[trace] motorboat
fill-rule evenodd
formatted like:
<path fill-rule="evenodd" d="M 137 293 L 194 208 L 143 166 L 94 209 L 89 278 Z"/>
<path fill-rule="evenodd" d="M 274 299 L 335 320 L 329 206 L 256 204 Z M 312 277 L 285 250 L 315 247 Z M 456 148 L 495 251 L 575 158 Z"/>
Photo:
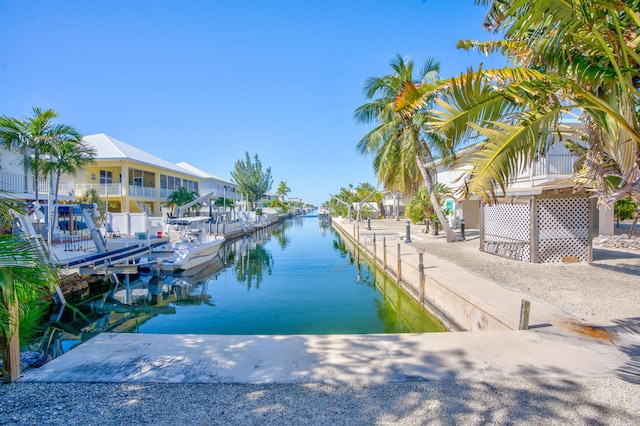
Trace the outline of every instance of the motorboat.
<path fill-rule="evenodd" d="M 219 249 L 225 241 L 224 236 L 216 235 L 211 232 L 211 224 L 208 217 L 202 216 L 196 217 L 187 217 L 170 219 L 167 221 L 169 240 L 172 255 L 162 259 L 159 265 L 162 271 L 172 274 L 179 274 L 209 262 L 217 255 Z"/>

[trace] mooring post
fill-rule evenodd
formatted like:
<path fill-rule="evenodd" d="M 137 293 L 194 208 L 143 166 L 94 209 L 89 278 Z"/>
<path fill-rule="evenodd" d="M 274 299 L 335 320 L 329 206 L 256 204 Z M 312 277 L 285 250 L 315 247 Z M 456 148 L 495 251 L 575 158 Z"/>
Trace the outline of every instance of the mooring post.
<path fill-rule="evenodd" d="M 425 250 L 423 248 L 419 248 L 418 250 L 419 260 L 418 266 L 419 274 L 419 282 L 420 286 L 419 293 L 419 300 L 422 305 L 424 302 L 425 280 L 423 257 L 423 255 Z"/>
<path fill-rule="evenodd" d="M 429 235 L 429 221 L 427 217 L 425 220 L 425 234 Z"/>
<path fill-rule="evenodd" d="M 519 330 L 528 330 L 529 326 L 530 306 L 530 301 L 525 300 L 523 299 L 521 303 L 521 310 L 520 315 Z"/>
<path fill-rule="evenodd" d="M 371 231 L 369 230 L 371 230 L 370 219 L 371 218 L 367 218 L 367 230 Z"/>
<path fill-rule="evenodd" d="M 465 220 L 463 219 L 462 218 L 460 222 L 461 234 L 461 239 L 464 240 L 465 240 Z"/>
<path fill-rule="evenodd" d="M 386 237 L 383 237 L 383 267 L 386 272 L 387 266 L 387 261 L 386 242 Z"/>
<path fill-rule="evenodd" d="M 397 278 L 399 284 L 401 281 L 401 245 L 399 242 L 397 245 Z"/>
<path fill-rule="evenodd" d="M 378 262 L 377 261 L 376 254 L 377 256 L 376 236 L 375 233 L 373 233 L 373 255 L 374 263 Z"/>
<path fill-rule="evenodd" d="M 435 219 L 434 220 L 434 236 L 438 236 L 439 235 L 438 228 L 439 222 L 437 218 Z"/>
<path fill-rule="evenodd" d="M 410 222 L 408 219 L 406 222 L 406 232 L 405 243 L 411 243 L 410 234 Z"/>

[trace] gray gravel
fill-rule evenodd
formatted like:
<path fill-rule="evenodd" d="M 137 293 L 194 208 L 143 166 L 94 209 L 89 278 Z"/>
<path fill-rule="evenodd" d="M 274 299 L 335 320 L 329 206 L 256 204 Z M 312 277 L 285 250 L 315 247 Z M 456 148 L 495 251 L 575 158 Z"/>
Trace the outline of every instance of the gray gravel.
<path fill-rule="evenodd" d="M 49 425 L 190 424 L 293 425 L 373 425 L 532 424 L 560 425 L 575 424 L 640 425 L 640 344 L 626 349 L 631 357 L 627 372 L 618 378 L 522 379 L 479 381 L 423 381 L 368 385 L 289 384 L 275 385 L 201 384 L 149 384 L 17 383 L 0 386 L 0 424 Z M 595 325 L 614 326 L 636 336 L 640 335 L 640 252 L 596 248 L 593 264 L 536 265 L 511 261 L 479 252 L 477 236 L 470 230 L 467 242 L 448 244 L 441 238 L 425 238 L 415 243 L 425 245 L 429 253 L 440 256 L 501 284 L 516 288 L 555 304 Z"/>
<path fill-rule="evenodd" d="M 394 383 L 383 385 L 357 386 L 338 386 L 319 384 L 277 385 L 121 384 L 56 384 L 18 383 L 0 387 L 0 424 L 64 425 L 174 424 L 309 425 L 410 425 L 546 424 L 551 425 L 584 424 L 636 425 L 640 423 L 640 386 L 613 379 L 556 379 L 534 380 L 513 379 L 509 380 L 474 382 L 451 381 Z"/>

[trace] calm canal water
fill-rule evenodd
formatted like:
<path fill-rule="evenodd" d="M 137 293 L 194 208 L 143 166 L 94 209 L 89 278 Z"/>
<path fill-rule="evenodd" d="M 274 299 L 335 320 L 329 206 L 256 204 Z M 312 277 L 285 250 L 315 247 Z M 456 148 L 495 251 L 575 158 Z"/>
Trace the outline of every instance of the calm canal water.
<path fill-rule="evenodd" d="M 375 281 L 372 267 L 346 248 L 341 236 L 326 222 L 315 216 L 293 218 L 241 240 L 227 243 L 219 254 L 222 260 L 211 275 L 197 278 L 197 283 L 180 294 L 172 293 L 160 300 L 172 308 L 169 314 L 152 314 L 137 318 L 133 327 L 126 331 L 146 333 L 247 334 L 332 334 L 392 333 L 444 331 L 444 327 L 422 309 L 420 305 L 401 291 L 391 280 Z M 161 284 L 174 284 L 182 278 L 164 277 Z"/>

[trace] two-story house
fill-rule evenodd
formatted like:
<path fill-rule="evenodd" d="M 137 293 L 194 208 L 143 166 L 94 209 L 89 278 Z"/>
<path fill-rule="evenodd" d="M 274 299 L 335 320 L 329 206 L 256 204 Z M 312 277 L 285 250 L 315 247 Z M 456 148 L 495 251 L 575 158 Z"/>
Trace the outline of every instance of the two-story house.
<path fill-rule="evenodd" d="M 96 150 L 95 164 L 88 166 L 86 170 L 74 178 L 73 190 L 78 197 L 88 190 L 95 189 L 100 196 L 107 200 L 109 213 L 138 213 L 143 212 L 155 216 L 161 216 L 161 208 L 170 194 L 181 187 L 185 187 L 189 190 L 200 193 L 200 185 L 201 177 L 191 171 L 141 150 L 105 134 L 96 134 L 83 137 L 84 143 Z"/>

